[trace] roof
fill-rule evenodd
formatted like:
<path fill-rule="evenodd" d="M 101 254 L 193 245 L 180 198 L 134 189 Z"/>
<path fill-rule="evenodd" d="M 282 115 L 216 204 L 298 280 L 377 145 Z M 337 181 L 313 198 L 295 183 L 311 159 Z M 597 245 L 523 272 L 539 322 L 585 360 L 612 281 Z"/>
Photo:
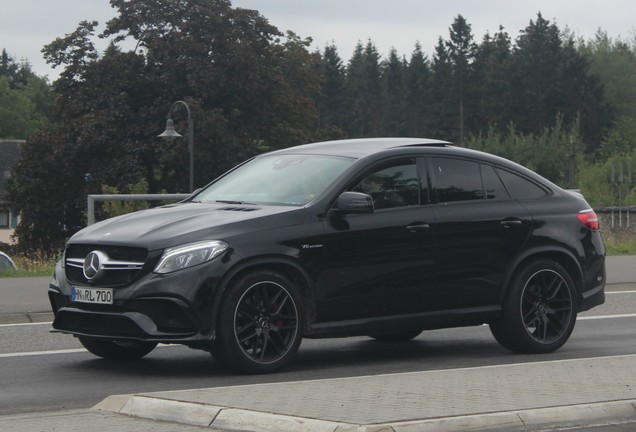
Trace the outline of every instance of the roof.
<path fill-rule="evenodd" d="M 355 139 L 328 141 L 309 144 L 292 147 L 274 152 L 277 154 L 320 154 L 353 157 L 358 158 L 381 151 L 400 147 L 421 146 L 445 146 L 450 144 L 449 142 L 437 140 L 421 138 L 362 138 Z"/>
<path fill-rule="evenodd" d="M 305 154 L 331 156 L 341 156 L 359 159 L 380 152 L 399 148 L 426 147 L 432 148 L 430 154 L 443 154 L 447 156 L 471 157 L 498 164 L 524 173 L 528 176 L 537 180 L 550 183 L 553 187 L 557 187 L 547 180 L 529 169 L 512 161 L 490 153 L 463 147 L 457 147 L 446 141 L 422 138 L 410 138 L 387 137 L 383 138 L 367 138 L 327 141 L 296 146 L 271 152 L 265 154 L 288 154 L 293 155 Z"/>
<path fill-rule="evenodd" d="M 0 204 L 4 203 L 7 192 L 4 185 L 5 181 L 10 175 L 12 167 L 17 163 L 20 158 L 22 145 L 25 142 L 22 140 L 0 140 Z"/>

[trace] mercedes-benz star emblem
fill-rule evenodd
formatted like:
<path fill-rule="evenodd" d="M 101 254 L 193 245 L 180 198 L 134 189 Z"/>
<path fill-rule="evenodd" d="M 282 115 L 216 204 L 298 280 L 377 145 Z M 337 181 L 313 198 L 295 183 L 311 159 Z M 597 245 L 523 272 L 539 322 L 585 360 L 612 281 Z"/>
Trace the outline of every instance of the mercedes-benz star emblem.
<path fill-rule="evenodd" d="M 101 277 L 103 273 L 103 263 L 108 262 L 108 256 L 104 253 L 100 251 L 96 250 L 91 252 L 85 257 L 83 267 L 83 273 L 85 277 L 88 281 L 94 281 Z"/>

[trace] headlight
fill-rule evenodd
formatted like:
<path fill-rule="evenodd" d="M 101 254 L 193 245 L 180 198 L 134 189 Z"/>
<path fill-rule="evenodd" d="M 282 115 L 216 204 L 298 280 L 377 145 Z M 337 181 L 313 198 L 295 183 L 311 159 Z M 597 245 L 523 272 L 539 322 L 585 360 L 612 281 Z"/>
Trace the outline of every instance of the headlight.
<path fill-rule="evenodd" d="M 227 249 L 228 245 L 222 241 L 203 241 L 166 249 L 163 253 L 161 258 L 154 270 L 155 273 L 163 274 L 168 273 L 198 265 L 209 261 L 218 256 Z"/>

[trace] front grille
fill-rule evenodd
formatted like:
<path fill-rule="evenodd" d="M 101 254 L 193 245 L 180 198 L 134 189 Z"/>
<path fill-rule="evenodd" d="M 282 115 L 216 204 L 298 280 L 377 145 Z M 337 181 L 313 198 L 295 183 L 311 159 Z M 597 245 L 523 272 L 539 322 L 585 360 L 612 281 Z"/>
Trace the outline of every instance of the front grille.
<path fill-rule="evenodd" d="M 142 248 L 98 245 L 92 244 L 72 244 L 67 247 L 65 254 L 65 271 L 67 279 L 73 284 L 112 287 L 118 287 L 127 285 L 133 281 L 141 272 L 148 260 L 148 251 Z M 104 263 L 102 272 L 99 278 L 90 281 L 84 274 L 83 264 L 86 257 L 93 251 L 98 251 L 108 257 L 108 261 Z"/>

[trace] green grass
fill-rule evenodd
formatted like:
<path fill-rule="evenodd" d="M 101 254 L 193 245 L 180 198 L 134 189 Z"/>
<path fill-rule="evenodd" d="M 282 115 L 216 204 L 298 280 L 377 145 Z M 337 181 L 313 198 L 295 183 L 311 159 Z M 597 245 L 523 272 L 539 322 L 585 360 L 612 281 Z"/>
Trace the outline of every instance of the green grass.
<path fill-rule="evenodd" d="M 636 239 L 625 240 L 621 241 L 617 241 L 611 238 L 609 239 L 605 239 L 605 243 L 606 253 L 608 256 L 623 255 L 636 255 Z"/>
<path fill-rule="evenodd" d="M 52 276 L 55 265 L 55 260 L 34 260 L 19 256 L 17 257 L 12 257 L 18 269 L 16 270 L 0 270 L 0 278 L 21 277 Z"/>
<path fill-rule="evenodd" d="M 602 228 L 602 235 L 606 251 L 606 255 L 610 256 L 623 255 L 636 255 L 636 227 L 632 226 L 624 226 L 620 228 L 611 228 L 607 220 L 601 223 Z"/>

